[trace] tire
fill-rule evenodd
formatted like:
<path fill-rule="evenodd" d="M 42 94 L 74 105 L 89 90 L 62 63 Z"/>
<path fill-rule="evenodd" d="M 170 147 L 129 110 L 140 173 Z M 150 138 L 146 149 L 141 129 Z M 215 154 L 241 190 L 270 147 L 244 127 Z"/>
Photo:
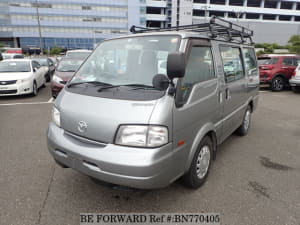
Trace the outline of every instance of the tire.
<path fill-rule="evenodd" d="M 182 179 L 185 185 L 191 188 L 196 189 L 202 186 L 205 182 L 209 173 L 209 171 L 211 163 L 213 156 L 213 150 L 214 148 L 213 143 L 210 137 L 206 136 L 205 136 L 200 143 L 198 148 L 194 155 L 191 165 L 188 172 L 184 175 Z M 201 168 L 201 163 L 204 167 Z"/>
<path fill-rule="evenodd" d="M 49 71 L 45 76 L 46 82 L 50 82 L 51 81 L 51 77 Z"/>
<path fill-rule="evenodd" d="M 35 81 L 33 83 L 33 87 L 32 96 L 36 96 L 37 94 L 37 90 L 38 92 L 37 87 L 37 85 Z"/>
<path fill-rule="evenodd" d="M 296 93 L 300 93 L 300 87 L 292 87 L 293 92 Z"/>
<path fill-rule="evenodd" d="M 278 91 L 278 92 L 283 90 L 285 86 L 285 82 L 286 83 L 284 78 L 280 76 L 275 76 L 277 77 L 274 77 L 271 83 L 271 90 L 274 91 Z"/>
<path fill-rule="evenodd" d="M 250 127 L 251 117 L 251 111 L 252 111 L 250 106 L 249 104 L 244 115 L 242 124 L 240 126 L 236 131 L 235 133 L 240 136 L 244 136 L 247 135 L 248 132 Z"/>

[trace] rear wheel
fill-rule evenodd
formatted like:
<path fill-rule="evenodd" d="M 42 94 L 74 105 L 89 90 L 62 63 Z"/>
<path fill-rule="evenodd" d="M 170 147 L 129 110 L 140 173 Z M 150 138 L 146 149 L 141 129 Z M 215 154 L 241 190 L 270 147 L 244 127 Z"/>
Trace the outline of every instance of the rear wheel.
<path fill-rule="evenodd" d="M 285 80 L 284 78 L 280 76 L 275 76 L 277 77 L 273 78 L 271 85 L 271 90 L 274 91 L 282 91 L 284 88 L 285 84 Z"/>
<path fill-rule="evenodd" d="M 247 135 L 247 134 L 249 130 L 251 119 L 251 108 L 248 104 L 248 106 L 244 115 L 243 121 L 239 128 L 236 130 L 236 134 L 240 136 L 244 136 Z"/>
<path fill-rule="evenodd" d="M 206 136 L 205 136 L 200 143 L 200 144 L 197 150 L 194 155 L 189 171 L 183 176 L 183 180 L 185 184 L 189 187 L 194 189 L 198 188 L 204 184 L 206 180 L 208 175 L 212 157 L 213 149 L 213 143 L 210 137 Z"/>

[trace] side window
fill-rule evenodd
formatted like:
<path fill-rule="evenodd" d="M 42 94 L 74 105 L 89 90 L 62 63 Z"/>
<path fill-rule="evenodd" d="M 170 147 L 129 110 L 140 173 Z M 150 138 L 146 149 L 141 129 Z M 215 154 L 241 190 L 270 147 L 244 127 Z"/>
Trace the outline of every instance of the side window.
<path fill-rule="evenodd" d="M 32 67 L 35 68 L 39 69 L 41 67 L 39 63 L 35 61 L 32 61 Z"/>
<path fill-rule="evenodd" d="M 224 70 L 225 80 L 227 83 L 230 82 L 241 79 L 244 77 L 244 73 L 243 68 L 241 51 L 238 47 L 222 46 L 220 48 L 221 57 L 223 62 L 223 66 Z"/>
<path fill-rule="evenodd" d="M 192 88 L 194 84 L 212 79 L 215 77 L 214 70 L 212 55 L 210 47 L 198 47 L 194 47 L 193 46 L 188 60 L 186 69 L 185 74 L 182 80 L 182 87 L 183 101 L 186 101 Z"/>
<path fill-rule="evenodd" d="M 283 65 L 293 66 L 294 65 L 293 60 L 293 58 L 284 58 L 283 61 Z"/>
<path fill-rule="evenodd" d="M 245 62 L 245 69 L 248 75 L 255 75 L 255 72 L 257 72 L 257 63 L 254 49 L 250 48 L 244 48 L 243 50 Z"/>
<path fill-rule="evenodd" d="M 293 60 L 294 66 L 298 66 L 298 65 L 300 62 L 300 58 L 295 58 L 297 57 L 293 58 Z"/>

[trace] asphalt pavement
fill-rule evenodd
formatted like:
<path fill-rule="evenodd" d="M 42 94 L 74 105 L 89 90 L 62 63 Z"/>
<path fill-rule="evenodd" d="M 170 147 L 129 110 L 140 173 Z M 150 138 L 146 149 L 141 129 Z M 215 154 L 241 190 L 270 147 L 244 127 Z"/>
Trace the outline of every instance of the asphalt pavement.
<path fill-rule="evenodd" d="M 79 224 L 79 213 L 128 212 L 155 212 L 160 213 L 169 212 L 178 213 L 187 212 L 191 213 L 212 212 L 221 213 L 221 224 L 236 225 L 266 224 L 271 225 L 300 225 L 300 94 L 296 94 L 290 91 L 275 93 L 267 90 L 260 92 L 259 108 L 253 114 L 251 127 L 248 136 L 240 137 L 233 135 L 220 146 L 216 161 L 214 161 L 206 184 L 201 188 L 197 190 L 188 189 L 178 181 L 166 188 L 158 190 L 138 190 L 96 183 L 88 177 L 70 169 L 63 169 L 56 165 L 48 152 L 46 142 L 46 132 L 51 116 L 52 101 L 48 84 L 47 88 L 41 89 L 37 97 L 0 97 L 0 225 L 32 225 L 36 224 L 53 225 Z"/>

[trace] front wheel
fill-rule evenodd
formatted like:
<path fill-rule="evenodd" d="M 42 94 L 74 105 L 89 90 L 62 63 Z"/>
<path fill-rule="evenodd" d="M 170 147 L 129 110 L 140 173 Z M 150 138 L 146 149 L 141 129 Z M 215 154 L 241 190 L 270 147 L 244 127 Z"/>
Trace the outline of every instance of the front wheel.
<path fill-rule="evenodd" d="M 278 77 L 273 78 L 271 85 L 271 90 L 274 91 L 281 91 L 283 90 L 285 85 L 285 81 L 283 77 L 279 76 L 276 76 Z"/>
<path fill-rule="evenodd" d="M 244 136 L 247 135 L 247 134 L 249 130 L 251 119 L 251 108 L 248 104 L 248 106 L 244 115 L 243 121 L 239 128 L 236 130 L 236 134 L 240 136 Z"/>
<path fill-rule="evenodd" d="M 35 96 L 37 95 L 37 85 L 35 81 L 33 83 L 33 88 L 32 95 Z"/>
<path fill-rule="evenodd" d="M 194 189 L 198 188 L 204 184 L 206 180 L 208 175 L 212 157 L 213 149 L 213 145 L 212 141 L 210 137 L 206 136 L 202 140 L 197 150 L 194 155 L 189 171 L 183 176 L 183 180 L 185 184 L 189 187 Z"/>

